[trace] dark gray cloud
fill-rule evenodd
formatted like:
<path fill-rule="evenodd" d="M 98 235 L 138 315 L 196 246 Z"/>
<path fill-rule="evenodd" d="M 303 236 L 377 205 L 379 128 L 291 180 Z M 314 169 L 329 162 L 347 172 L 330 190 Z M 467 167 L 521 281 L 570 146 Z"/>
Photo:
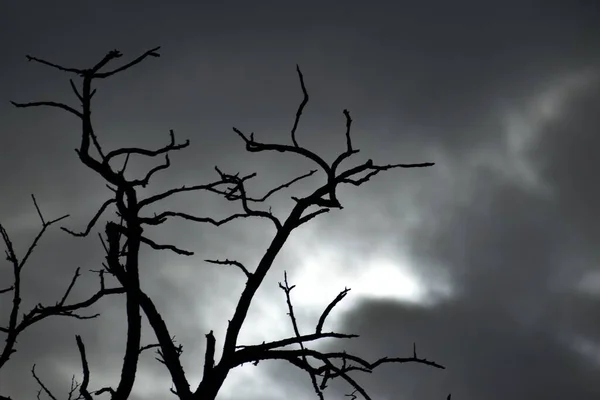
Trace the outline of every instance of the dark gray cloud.
<path fill-rule="evenodd" d="M 311 284 L 306 275 L 324 263 L 320 287 L 335 292 L 337 285 L 360 284 L 354 277 L 362 267 L 385 262 L 417 277 L 436 300 L 423 305 L 359 290 L 337 319 L 338 327 L 364 335 L 346 347 L 368 357 L 410 352 L 413 340 L 423 356 L 445 363 L 447 371 L 430 370 L 420 366 L 387 367 L 362 380 L 381 398 L 443 398 L 450 391 L 455 399 L 593 399 L 600 394 L 597 377 L 600 351 L 598 253 L 596 244 L 599 196 L 594 169 L 599 127 L 600 8 L 594 1 L 559 2 L 370 2 L 368 6 L 356 4 L 242 2 L 203 6 L 190 2 L 144 2 L 144 8 L 115 1 L 58 6 L 47 2 L 3 4 L 0 9 L 0 43 L 3 49 L 0 90 L 6 101 L 0 105 L 0 185 L 3 189 L 0 216 L 20 252 L 39 227 L 29 193 L 34 192 L 48 218 L 71 212 L 68 227 L 82 227 L 108 194 L 100 181 L 80 166 L 72 149 L 77 145 L 77 121 L 54 110 L 14 110 L 6 100 L 71 99 L 65 75 L 24 61 L 24 53 L 86 67 L 115 46 L 131 56 L 160 44 L 163 56 L 98 87 L 95 125 L 106 146 L 164 143 L 171 128 L 182 138 L 191 138 L 192 148 L 173 157 L 173 169 L 156 179 L 154 190 L 211 179 L 215 163 L 229 170 L 259 171 L 258 191 L 310 167 L 307 163 L 282 157 L 246 155 L 230 126 L 254 132 L 260 138 L 285 141 L 301 94 L 293 67 L 300 63 L 312 98 L 301 126 L 300 140 L 330 157 L 343 148 L 343 108 L 349 108 L 355 120 L 355 140 L 365 155 L 386 162 L 436 160 L 433 170 L 391 172 L 363 188 L 343 190 L 347 209 L 322 218 L 293 237 L 259 296 L 245 339 L 259 341 L 289 333 L 282 295 L 276 287 L 285 267 L 298 282 Z M 252 264 L 269 241 L 270 226 L 241 223 L 217 229 L 180 223 L 150 234 L 156 239 L 198 251 L 191 259 L 145 252 L 144 283 L 186 350 L 184 361 L 194 382 L 199 376 L 204 334 L 211 329 L 222 335 L 243 281 L 237 272 L 202 265 L 202 258 L 236 257 Z M 22 398 L 36 395 L 28 374 L 32 363 L 55 390 L 67 390 L 70 374 L 79 370 L 74 333 L 83 334 L 98 387 L 117 378 L 124 333 L 122 301 L 108 298 L 95 308 L 104 312 L 99 321 L 48 320 L 25 334 L 10 365 L 0 372 L 0 393 Z M 103 255 L 96 237 L 78 241 L 54 230 L 44 238 L 26 271 L 26 308 L 42 300 L 51 302 L 58 298 L 75 268 L 96 269 Z M 288 368 L 267 364 L 236 371 L 222 398 L 312 398 L 310 380 Z M 134 397 L 141 400 L 163 396 L 170 385 L 164 370 L 147 354 Z M 207 195 L 177 198 L 165 206 L 201 214 L 224 215 L 231 209 Z M 320 304 L 299 298 L 306 307 L 302 326 L 307 330 Z M 97 282 L 88 275 L 73 295 L 81 299 Z M 282 196 L 274 209 L 288 207 Z M 1 268 L 0 283 L 11 271 Z M 0 316 L 10 306 L 2 299 Z"/>

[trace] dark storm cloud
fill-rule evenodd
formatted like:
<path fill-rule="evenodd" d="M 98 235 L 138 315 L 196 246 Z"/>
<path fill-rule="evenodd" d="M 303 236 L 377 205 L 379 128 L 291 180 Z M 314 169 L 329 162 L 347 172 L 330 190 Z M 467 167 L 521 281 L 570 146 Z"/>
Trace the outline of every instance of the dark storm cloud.
<path fill-rule="evenodd" d="M 600 331 L 596 316 L 600 308 L 600 287 L 590 279 L 598 274 L 597 229 L 598 211 L 597 180 L 593 163 L 600 121 L 596 114 L 600 91 L 596 80 L 566 103 L 559 119 L 545 126 L 528 155 L 544 181 L 555 194 L 547 198 L 507 181 L 487 170 L 471 171 L 470 202 L 453 207 L 451 198 L 441 208 L 422 211 L 438 222 L 433 229 L 415 229 L 410 238 L 415 267 L 428 269 L 432 265 L 450 270 L 458 290 L 458 297 L 431 308 L 376 302 L 369 302 L 349 313 L 344 326 L 349 331 L 360 333 L 369 345 L 358 349 L 376 355 L 407 352 L 407 345 L 416 340 L 423 355 L 444 363 L 449 369 L 444 377 L 410 368 L 397 371 L 390 368 L 366 380 L 374 389 L 387 396 L 410 394 L 416 397 L 441 398 L 444 386 L 458 398 L 527 399 L 596 398 L 600 393 L 596 377 L 598 372 L 597 355 Z M 582 353 L 574 350 L 581 336 L 590 344 Z M 581 292 L 578 286 L 587 278 L 589 291 Z"/>
<path fill-rule="evenodd" d="M 376 303 L 366 304 L 348 319 L 347 329 L 362 334 L 362 340 L 369 343 L 368 348 L 359 348 L 367 357 L 376 358 L 395 349 L 394 353 L 410 354 L 412 341 L 417 342 L 417 351 L 420 356 L 439 361 L 450 368 L 444 372 L 417 365 L 408 365 L 383 368 L 375 375 L 362 377 L 365 384 L 382 396 L 404 398 L 444 398 L 445 393 L 452 392 L 454 397 L 469 399 L 483 398 L 490 399 L 500 399 L 504 398 L 527 399 L 596 398 L 600 392 L 596 380 L 597 372 L 588 361 L 573 352 L 551 334 L 553 327 L 536 325 L 524 330 L 509 313 L 501 312 L 495 307 L 488 308 L 493 300 L 470 299 L 451 301 L 433 309 L 405 305 Z"/>
<path fill-rule="evenodd" d="M 540 133 L 526 155 L 555 195 L 545 198 L 484 167 L 476 169 L 463 164 L 482 147 L 500 152 L 505 136 L 502 113 L 507 107 L 520 109 L 540 91 L 563 76 L 599 67 L 599 6 L 592 1 L 546 2 L 370 2 L 368 7 L 355 4 L 241 2 L 204 6 L 191 2 L 145 2 L 142 8 L 116 1 L 58 6 L 47 2 L 2 4 L 0 38 L 3 49 L 0 88 L 5 100 L 72 99 L 65 76 L 24 61 L 24 53 L 85 67 L 116 46 L 131 56 L 155 45 L 162 45 L 164 56 L 99 87 L 95 116 L 106 145 L 163 144 L 171 127 L 183 138 L 191 137 L 193 148 L 174 157 L 174 170 L 156 179 L 156 189 L 211 179 L 213 164 L 262 173 L 264 186 L 281 180 L 306 166 L 291 159 L 289 169 L 269 165 L 287 158 L 246 156 L 230 125 L 256 132 L 258 138 L 285 140 L 300 94 L 294 71 L 295 62 L 302 66 L 311 97 L 301 129 L 302 141 L 331 155 L 343 146 L 342 108 L 349 108 L 355 119 L 355 137 L 366 156 L 384 161 L 423 161 L 435 147 L 442 157 L 432 172 L 394 172 L 361 189 L 344 191 L 350 207 L 377 220 L 363 223 L 344 211 L 315 224 L 315 233 L 347 252 L 349 243 L 363 242 L 364 252 L 381 242 L 409 244 L 414 265 L 432 275 L 449 272 L 457 295 L 430 308 L 369 301 L 346 315 L 345 328 L 365 335 L 350 346 L 365 355 L 406 354 L 415 340 L 424 355 L 448 365 L 448 371 L 430 371 L 414 366 L 382 369 L 368 381 L 374 394 L 442 398 L 452 390 L 455 399 L 534 398 L 598 398 L 597 367 L 567 346 L 574 334 L 596 343 L 600 339 L 594 316 L 600 309 L 595 295 L 574 292 L 570 285 L 597 269 L 598 193 L 594 172 L 598 100 L 593 91 L 568 102 L 564 115 Z M 70 211 L 69 227 L 82 227 L 106 195 L 101 182 L 80 166 L 72 150 L 77 144 L 77 127 L 71 117 L 52 110 L 15 110 L 6 102 L 0 107 L 1 129 L 0 185 L 3 189 L 0 216 L 19 244 L 35 233 L 38 224 L 27 194 L 35 192 L 48 218 Z M 49 320 L 26 336 L 9 368 L 0 372 L 0 394 L 34 396 L 27 372 L 35 361 L 48 382 L 65 391 L 69 368 L 78 369 L 73 334 L 82 333 L 98 375 L 106 374 L 120 364 L 121 300 L 104 301 L 102 322 Z M 190 355 L 185 362 L 196 369 L 193 356 L 202 354 L 197 338 L 213 328 L 189 317 L 198 311 L 196 293 L 210 298 L 208 287 L 216 287 L 217 277 L 198 266 L 201 256 L 188 261 L 149 252 L 145 283 Z M 44 240 L 26 273 L 30 292 L 50 301 L 57 297 L 76 266 L 96 269 L 103 255 L 96 239 L 76 242 L 52 231 Z M 262 235 L 239 226 L 217 232 L 182 224 L 152 237 L 196 250 L 210 250 L 211 257 L 234 256 L 261 248 Z M 299 393 L 310 395 L 310 382 L 261 365 L 260 370 L 295 382 Z M 142 385 L 163 374 L 150 360 Z M 203 210 L 223 214 L 228 209 L 202 198 Z M 175 200 L 170 206 L 194 210 L 200 200 Z M 405 229 L 398 227 L 413 213 L 424 220 Z M 81 296 L 97 283 L 90 278 L 75 295 Z M 179 276 L 164 271 L 179 267 Z"/>

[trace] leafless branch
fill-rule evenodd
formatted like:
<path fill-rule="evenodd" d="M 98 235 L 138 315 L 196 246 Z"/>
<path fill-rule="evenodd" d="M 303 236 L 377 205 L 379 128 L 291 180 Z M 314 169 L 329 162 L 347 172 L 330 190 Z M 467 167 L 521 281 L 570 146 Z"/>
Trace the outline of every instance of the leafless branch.
<path fill-rule="evenodd" d="M 319 170 L 312 170 L 307 173 L 297 177 L 268 191 L 266 194 L 259 198 L 246 197 L 246 200 L 250 202 L 264 202 L 270 197 L 274 194 L 284 189 L 289 187 L 295 183 L 312 175 Z M 212 189 L 210 190 L 220 194 L 228 196 L 233 199 L 237 200 L 242 198 L 239 195 L 223 192 L 216 189 Z"/>
<path fill-rule="evenodd" d="M 295 136 L 298 125 L 304 108 L 308 102 L 309 98 L 305 85 L 303 75 L 298 64 L 296 67 L 300 82 L 303 94 L 303 100 L 298 108 L 291 133 L 292 141 L 295 147 L 299 147 Z"/>
<path fill-rule="evenodd" d="M 148 184 L 150 180 L 151 177 L 156 173 L 162 170 L 164 170 L 170 167 L 170 160 L 168 156 L 169 155 L 165 155 L 165 163 L 163 164 L 158 165 L 154 167 L 148 171 L 144 178 L 137 180 L 131 181 L 132 186 L 141 186 L 145 188 Z"/>
<path fill-rule="evenodd" d="M 75 379 L 75 378 L 74 374 L 71 379 L 71 384 L 67 399 L 68 400 L 78 400 L 82 398 L 81 394 L 81 392 L 79 396 L 75 397 L 73 397 L 75 393 L 81 386 Z"/>
<path fill-rule="evenodd" d="M 271 350 L 256 352 L 244 349 L 238 350 L 235 354 L 235 365 L 240 365 L 247 362 L 254 362 L 264 360 L 285 360 L 310 373 L 330 379 L 340 377 L 348 382 L 353 388 L 358 390 L 366 399 L 370 398 L 357 382 L 350 378 L 347 373 L 351 371 L 361 371 L 369 373 L 373 371 L 378 366 L 389 363 L 414 363 L 421 364 L 441 369 L 446 369 L 442 365 L 426 359 L 415 357 L 384 357 L 379 359 L 374 362 L 370 362 L 360 357 L 343 352 L 332 352 L 326 353 L 305 348 L 296 350 Z M 321 367 L 316 368 L 311 366 L 308 362 L 303 361 L 305 357 L 310 357 L 323 363 Z M 333 361 L 342 362 L 342 367 L 334 366 Z M 326 384 L 326 380 L 320 385 L 321 389 Z"/>
<path fill-rule="evenodd" d="M 346 120 L 346 133 L 345 131 L 346 139 L 346 150 L 337 157 L 333 162 L 331 166 L 331 171 L 332 169 L 334 175 L 337 169 L 337 168 L 341 163 L 344 160 L 359 152 L 359 149 L 353 149 L 352 144 L 350 132 L 351 132 L 352 119 L 348 110 L 344 108 L 343 113 Z"/>
<path fill-rule="evenodd" d="M 265 218 L 271 220 L 277 229 L 281 229 L 282 225 L 279 219 L 272 214 L 270 210 L 266 211 L 252 209 L 249 207 L 246 190 L 244 184 L 246 180 L 254 176 L 256 174 L 251 174 L 245 177 L 241 178 L 237 175 L 223 174 L 216 166 L 215 168 L 225 182 L 231 183 L 235 185 L 225 197 L 226 199 L 231 201 L 240 200 L 243 209 L 246 215 L 254 217 Z"/>
<path fill-rule="evenodd" d="M 116 199 L 112 198 L 104 202 L 88 224 L 85 231 L 79 232 L 75 232 L 68 229 L 64 227 L 61 227 L 62 230 L 74 236 L 79 237 L 84 237 L 88 235 L 100 217 L 102 215 L 109 205 L 116 203 Z"/>
<path fill-rule="evenodd" d="M 288 308 L 288 315 L 290 318 L 295 335 L 298 340 L 298 343 L 301 350 L 305 350 L 305 347 L 303 341 L 299 339 L 301 336 L 295 316 L 291 300 L 290 293 L 295 286 L 289 286 L 287 278 L 287 272 L 284 271 L 284 284 L 279 283 L 279 287 L 284 291 L 286 297 L 286 301 Z M 319 386 L 316 378 L 316 374 L 310 368 L 308 371 L 310 376 L 313 387 L 316 393 L 320 400 L 324 400 L 324 397 L 322 391 Z M 302 362 L 305 364 L 310 365 L 308 362 L 307 357 L 303 355 L 302 358 Z"/>
<path fill-rule="evenodd" d="M 52 393 L 44 384 L 41 380 L 36 374 L 35 369 L 36 365 L 34 364 L 31 370 L 31 372 L 34 378 L 37 382 L 41 389 L 38 393 L 38 400 L 40 397 L 40 393 L 42 391 L 46 393 L 52 400 L 57 400 L 57 399 Z"/>
<path fill-rule="evenodd" d="M 73 80 L 71 79 L 70 78 L 69 82 L 74 93 L 80 101 L 81 102 L 83 103 L 84 100 L 82 96 L 76 86 Z"/>
<path fill-rule="evenodd" d="M 10 292 L 14 290 L 14 285 L 11 286 L 7 288 L 3 289 L 0 290 L 0 294 L 2 294 Z"/>
<path fill-rule="evenodd" d="M 141 155 L 149 157 L 153 157 L 170 152 L 170 151 L 183 149 L 189 146 L 190 142 L 189 140 L 177 145 L 175 141 L 174 130 L 171 129 L 169 132 L 170 142 L 165 146 L 156 150 L 150 150 L 139 148 L 121 148 L 113 150 L 106 154 L 103 162 L 107 163 L 114 158 L 120 155 L 125 155 L 129 156 L 135 154 Z"/>
<path fill-rule="evenodd" d="M 242 345 L 236 346 L 237 348 L 258 353 L 263 351 L 276 349 L 285 347 L 290 345 L 310 342 L 326 338 L 348 339 L 360 337 L 359 335 L 353 334 L 345 334 L 333 332 L 319 332 L 311 334 L 302 335 L 256 345 Z"/>
<path fill-rule="evenodd" d="M 160 344 L 156 343 L 152 344 L 145 345 L 140 347 L 139 352 L 140 354 L 145 351 L 155 348 L 159 348 L 160 346 Z"/>
<path fill-rule="evenodd" d="M 239 346 L 238 338 L 255 295 L 284 245 L 294 229 L 320 215 L 343 207 L 337 196 L 338 186 L 345 184 L 360 186 L 382 171 L 398 168 L 428 167 L 434 163 L 376 165 L 370 160 L 342 171 L 337 171 L 343 162 L 359 152 L 353 145 L 351 135 L 352 119 L 348 110 L 342 110 L 346 121 L 344 151 L 330 164 L 315 152 L 299 145 L 296 132 L 309 97 L 301 70 L 296 68 L 304 98 L 297 109 L 291 133 L 292 145 L 263 143 L 235 128 L 234 132 L 244 141 L 246 150 L 251 153 L 271 151 L 295 154 L 314 163 L 319 167 L 267 191 L 262 197 L 249 196 L 246 186 L 256 173 L 245 175 L 225 173 L 215 166 L 219 179 L 208 184 L 178 187 L 143 199 L 138 198 L 138 189 L 147 185 L 154 174 L 170 167 L 170 152 L 187 148 L 190 142 L 176 143 L 173 130 L 169 132 L 170 140 L 167 145 L 153 150 L 135 147 L 121 148 L 103 152 L 91 122 L 91 101 L 97 89 L 92 89 L 93 79 L 104 79 L 128 69 L 150 57 L 159 57 L 158 47 L 149 50 L 131 61 L 108 71 L 104 70 L 107 65 L 123 55 L 117 50 L 110 51 L 90 69 L 69 68 L 34 57 L 28 59 L 62 71 L 79 75 L 82 79 L 80 88 L 71 80 L 71 88 L 82 105 L 80 111 L 58 102 L 12 103 L 18 107 L 48 106 L 62 109 L 80 118 L 82 123 L 79 147 L 76 151 L 82 163 L 102 177 L 115 196 L 102 205 L 82 233 L 62 229 L 76 236 L 87 236 L 109 205 L 114 203 L 119 223 L 111 221 L 105 225 L 106 242 L 100 235 L 106 254 L 105 269 L 98 271 L 101 289 L 86 301 L 67 305 L 67 300 L 79 275 L 77 270 L 60 301 L 54 306 L 46 307 L 38 305 L 18 323 L 16 315 L 11 315 L 8 327 L 0 330 L 7 333 L 12 345 L 0 357 L 0 366 L 5 353 L 11 355 L 18 330 L 49 315 L 63 315 L 78 318 L 86 318 L 76 313 L 107 294 L 126 293 L 127 341 L 118 385 L 97 390 L 94 395 L 109 393 L 112 400 L 126 400 L 132 392 L 140 352 L 156 348 L 159 360 L 167 367 L 173 381 L 172 393 L 184 400 L 214 400 L 230 370 L 246 362 L 256 363 L 262 360 L 283 360 L 308 373 L 318 398 L 323 399 L 323 392 L 329 379 L 340 378 L 346 381 L 354 391 L 369 400 L 368 394 L 348 373 L 352 371 L 370 372 L 381 364 L 413 362 L 443 369 L 438 363 L 417 357 L 395 358 L 385 357 L 372 362 L 344 352 L 322 352 L 306 348 L 305 344 L 326 338 L 349 339 L 358 335 L 322 331 L 327 317 L 350 289 L 343 289 L 321 314 L 314 333 L 302 335 L 299 330 L 290 296 L 293 286 L 289 286 L 286 273 L 280 287 L 284 290 L 294 333 L 293 337 L 255 345 Z M 140 286 L 139 250 L 143 244 L 158 250 L 170 250 L 182 255 L 194 254 L 170 244 L 159 244 L 143 235 L 144 227 L 160 225 L 172 217 L 219 226 L 237 219 L 251 217 L 269 219 L 277 227 L 273 239 L 252 272 L 241 263 L 233 260 L 205 260 L 210 263 L 236 266 L 246 275 L 246 283 L 226 331 L 220 361 L 215 364 L 216 339 L 212 330 L 206 335 L 207 345 L 204 360 L 204 375 L 197 389 L 192 392 L 180 361 L 182 347 L 176 345 L 163 318 L 151 299 Z M 242 210 L 225 218 L 200 217 L 176 211 L 163 211 L 150 217 L 140 215 L 143 208 L 177 194 L 202 190 L 221 195 L 226 201 L 238 202 Z M 270 207 L 260 211 L 255 203 L 265 203 L 271 196 L 312 175 L 318 171 L 325 173 L 326 182 L 301 197 L 294 197 L 295 205 L 284 221 L 273 215 Z M 165 155 L 165 162 L 152 168 L 140 179 L 126 180 L 124 172 L 131 155 L 150 157 Z M 91 400 L 89 369 L 82 339 L 76 336 L 84 377 L 79 394 L 86 400 Z M 156 336 L 157 343 L 142 346 L 140 342 L 142 310 Z M 7 258 L 19 273 L 23 263 L 17 259 L 8 236 L 0 226 L 7 249 Z M 115 275 L 122 287 L 111 289 L 104 288 L 104 270 Z M 17 279 L 13 288 L 4 289 L 1 293 L 12 291 L 18 313 L 19 283 Z M 110 162 L 122 155 L 125 159 L 121 169 L 114 169 Z M 56 221 L 46 222 L 33 199 L 44 229 Z M 90 154 L 91 145 L 96 148 L 99 158 Z M 291 345 L 297 345 L 299 349 L 285 349 Z"/>
<path fill-rule="evenodd" d="M 270 144 L 258 142 L 254 140 L 253 136 L 248 137 L 237 128 L 233 127 L 234 132 L 243 139 L 246 144 L 246 150 L 250 152 L 277 151 L 282 153 L 287 152 L 296 154 L 302 156 L 311 160 L 321 167 L 325 171 L 329 170 L 329 165 L 321 157 L 310 151 L 302 147 L 297 147 L 293 145 Z"/>
<path fill-rule="evenodd" d="M 147 238 L 142 236 L 143 237 L 140 237 L 141 242 L 146 244 L 150 246 L 152 248 L 156 250 L 168 250 L 172 251 L 177 254 L 189 256 L 194 254 L 193 252 L 181 249 L 173 245 L 165 244 L 167 245 L 162 245 L 158 244 L 151 240 Z"/>
<path fill-rule="evenodd" d="M 23 103 L 19 103 L 12 101 L 11 102 L 15 107 L 20 108 L 37 107 L 44 106 L 58 108 L 62 109 L 78 117 L 78 118 L 82 118 L 83 114 L 79 111 L 76 110 L 70 106 L 63 103 L 56 102 L 50 101 L 42 101 Z"/>
<path fill-rule="evenodd" d="M 108 72 L 100 73 L 95 73 L 93 78 L 99 78 L 101 79 L 109 77 L 118 73 L 126 70 L 138 64 L 148 57 L 155 57 L 157 58 L 161 56 L 158 52 L 160 46 L 154 48 L 147 51 L 143 54 L 132 61 L 114 70 Z M 117 58 L 122 56 L 122 54 L 115 50 L 115 55 L 111 58 Z"/>
<path fill-rule="evenodd" d="M 347 183 L 351 184 L 355 186 L 359 186 L 364 183 L 370 180 L 370 178 L 376 175 L 380 172 L 385 171 L 390 169 L 401 168 L 420 168 L 429 167 L 436 164 L 431 162 L 424 163 L 402 164 L 394 164 L 379 166 L 373 165 L 372 160 L 368 160 L 366 163 L 359 167 L 356 168 L 360 170 L 351 174 L 346 173 L 341 176 L 339 182 L 342 183 Z M 366 175 L 361 178 L 357 179 L 350 178 L 354 175 L 364 171 L 369 171 Z"/>
<path fill-rule="evenodd" d="M 6 334 L 4 347 L 0 353 L 0 368 L 5 365 L 16 351 L 17 338 L 23 331 L 33 324 L 51 316 L 66 316 L 81 319 L 93 318 L 97 315 L 86 316 L 78 314 L 77 311 L 87 308 L 105 295 L 124 293 L 124 289 L 120 288 L 110 289 L 102 289 L 86 300 L 76 303 L 66 304 L 67 299 L 80 275 L 80 269 L 78 268 L 61 298 L 55 305 L 49 306 L 37 305 L 31 310 L 23 315 L 19 322 L 18 317 L 21 312 L 21 295 L 22 283 L 21 274 L 23 269 L 40 240 L 48 228 L 67 217 L 67 216 L 48 221 L 44 218 L 35 196 L 31 195 L 34 205 L 42 224 L 42 228 L 30 245 L 22 259 L 17 256 L 10 238 L 4 227 L 0 224 L 0 232 L 6 248 L 6 258 L 12 264 L 14 284 L 4 292 L 11 291 L 13 295 L 12 306 L 7 325 L 0 327 L 0 331 Z"/>
<path fill-rule="evenodd" d="M 220 226 L 236 219 L 243 218 L 247 218 L 253 216 L 244 213 L 240 213 L 231 215 L 230 216 L 220 220 L 217 220 L 210 217 L 197 217 L 186 213 L 170 211 L 165 211 L 152 217 L 140 218 L 141 223 L 151 225 L 158 225 L 166 221 L 168 218 L 175 217 L 195 222 L 206 223 L 216 226 Z"/>
<path fill-rule="evenodd" d="M 207 343 L 205 353 L 204 368 L 203 379 L 209 379 L 210 375 L 214 368 L 214 360 L 215 346 L 216 340 L 214 336 L 212 329 L 206 336 L 206 341 Z"/>
<path fill-rule="evenodd" d="M 230 265 L 235 266 L 242 270 L 248 279 L 252 276 L 252 273 L 248 271 L 248 270 L 241 262 L 233 260 L 226 259 L 224 260 L 215 260 L 205 259 L 204 261 L 209 263 L 223 265 Z"/>
<path fill-rule="evenodd" d="M 322 329 L 326 319 L 335 306 L 345 297 L 350 290 L 349 288 L 346 288 L 342 291 L 330 302 L 321 315 L 318 321 L 316 328 L 316 333 L 319 334 L 322 332 Z"/>
<path fill-rule="evenodd" d="M 83 74 L 85 70 L 78 69 L 74 68 L 67 68 L 51 62 L 35 57 L 28 55 L 26 55 L 26 59 L 29 61 L 33 61 L 59 70 L 64 72 L 68 72 L 78 74 L 80 75 Z"/>
<path fill-rule="evenodd" d="M 92 400 L 92 397 L 88 390 L 90 375 L 89 367 L 88 363 L 84 344 L 82 339 L 80 335 L 76 335 L 76 341 L 77 345 L 80 355 L 82 365 L 82 369 L 83 379 L 80 388 L 79 388 L 81 396 L 86 400 Z"/>
<path fill-rule="evenodd" d="M 44 225 L 45 227 L 46 223 L 38 205 L 34 195 L 32 194 L 31 193 L 32 200 L 42 224 L 43 227 Z"/>
<path fill-rule="evenodd" d="M 221 180 L 208 184 L 202 185 L 187 186 L 183 186 L 178 188 L 171 189 L 159 194 L 151 196 L 145 199 L 139 201 L 138 206 L 141 209 L 149 205 L 165 199 L 175 194 L 187 192 L 191 192 L 205 190 L 209 190 L 214 187 L 226 183 Z"/>
<path fill-rule="evenodd" d="M 299 226 L 308 222 L 317 216 L 321 214 L 327 213 L 331 210 L 328 208 L 323 208 L 318 210 L 317 210 L 308 214 L 304 216 L 298 220 L 298 226 Z"/>
<path fill-rule="evenodd" d="M 80 275 L 80 270 L 79 266 L 76 270 L 74 275 L 68 287 L 63 296 L 58 304 L 62 306 L 63 306 L 73 287 L 76 281 Z"/>

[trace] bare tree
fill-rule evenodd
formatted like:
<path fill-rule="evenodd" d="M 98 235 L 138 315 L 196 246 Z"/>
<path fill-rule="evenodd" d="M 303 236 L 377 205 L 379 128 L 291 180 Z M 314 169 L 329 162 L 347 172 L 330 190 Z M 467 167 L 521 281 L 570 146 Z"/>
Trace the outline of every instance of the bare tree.
<path fill-rule="evenodd" d="M 438 363 L 418 357 L 415 349 L 408 357 L 384 357 L 371 362 L 347 352 L 323 352 L 308 348 L 309 343 L 325 338 L 353 338 L 358 335 L 324 331 L 324 322 L 334 308 L 347 294 L 349 289 L 342 290 L 323 311 L 313 333 L 304 334 L 299 331 L 290 296 L 291 289 L 285 274 L 280 287 L 285 292 L 289 314 L 295 335 L 284 339 L 253 345 L 240 345 L 238 337 L 254 297 L 292 231 L 320 215 L 342 207 L 337 192 L 338 186 L 347 184 L 360 186 L 379 173 L 390 169 L 430 167 L 433 163 L 379 165 L 370 160 L 346 169 L 341 168 L 342 163 L 360 151 L 352 145 L 351 132 L 352 119 L 349 112 L 344 109 L 346 149 L 330 164 L 314 152 L 298 144 L 296 133 L 301 116 L 309 98 L 301 70 L 296 68 L 304 98 L 297 110 L 291 133 L 291 144 L 260 143 L 254 136 L 233 128 L 249 152 L 276 152 L 289 153 L 308 159 L 316 165 L 315 169 L 275 187 L 259 197 L 249 196 L 247 184 L 256 174 L 227 173 L 215 166 L 216 178 L 213 182 L 175 188 L 141 199 L 137 189 L 147 186 L 154 174 L 170 167 L 169 154 L 188 147 L 189 141 L 177 142 L 172 129 L 168 145 L 155 150 L 135 147 L 104 150 L 92 127 L 91 106 L 95 92 L 94 83 L 129 69 L 148 58 L 159 57 L 158 47 L 147 51 L 135 59 L 108 71 L 108 65 L 123 55 L 117 50 L 111 51 L 92 67 L 85 69 L 65 67 L 39 58 L 27 56 L 28 60 L 77 76 L 81 81 L 78 85 L 70 79 L 71 87 L 81 105 L 76 108 L 63 103 L 48 101 L 13 103 L 16 107 L 25 108 L 43 106 L 59 108 L 76 116 L 81 122 L 80 146 L 76 151 L 82 163 L 103 178 L 114 195 L 105 201 L 82 232 L 61 228 L 72 235 L 83 237 L 91 233 L 102 214 L 110 207 L 116 207 L 116 218 L 107 223 L 100 237 L 106 253 L 103 271 L 115 277 L 126 293 L 127 338 L 120 379 L 114 386 L 90 390 L 91 374 L 82 337 L 76 336 L 83 372 L 82 382 L 77 386 L 80 398 L 90 400 L 103 393 L 109 393 L 112 400 L 127 400 L 134 385 L 140 352 L 156 347 L 159 359 L 169 372 L 173 382 L 172 393 L 184 400 L 209 400 L 215 398 L 231 370 L 245 363 L 257 363 L 264 360 L 283 360 L 308 373 L 317 397 L 321 400 L 328 382 L 336 378 L 344 379 L 356 395 L 371 399 L 364 388 L 347 373 L 351 371 L 371 372 L 378 366 L 388 363 L 417 363 L 439 368 L 445 368 Z M 154 302 L 140 285 L 139 259 L 140 249 L 144 245 L 156 250 L 169 250 L 181 255 L 192 255 L 189 251 L 170 244 L 158 244 L 144 234 L 144 227 L 159 225 L 174 218 L 219 226 L 240 218 L 261 218 L 269 220 L 275 226 L 275 233 L 266 251 L 256 266 L 249 268 L 237 260 L 205 260 L 211 263 L 233 266 L 243 273 L 246 283 L 227 328 L 219 360 L 215 360 L 216 340 L 212 331 L 206 334 L 206 347 L 202 380 L 196 388 L 191 388 L 180 360 L 182 349 L 175 341 Z M 226 201 L 239 203 L 240 211 L 223 219 L 217 219 L 174 211 L 165 211 L 148 216 L 146 209 L 177 194 L 197 191 L 207 191 L 223 197 Z M 320 171 L 327 181 L 302 197 L 291 197 L 295 203 L 290 213 L 283 219 L 275 215 L 265 205 L 272 195 Z M 124 171 L 131 156 L 164 157 L 164 161 L 149 170 L 142 178 L 125 179 Z M 140 342 L 142 313 L 146 316 L 157 340 L 156 344 L 142 347 Z M 38 380 L 43 390 L 54 399 L 49 390 Z M 115 166 L 117 160 L 123 160 L 122 168 Z"/>

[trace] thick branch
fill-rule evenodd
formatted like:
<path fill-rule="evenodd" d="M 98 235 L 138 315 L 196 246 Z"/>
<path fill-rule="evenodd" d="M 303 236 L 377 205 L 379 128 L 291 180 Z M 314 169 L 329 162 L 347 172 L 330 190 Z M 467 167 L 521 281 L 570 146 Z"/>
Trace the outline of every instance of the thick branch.
<path fill-rule="evenodd" d="M 205 354 L 203 379 L 210 379 L 210 375 L 214 367 L 214 363 L 215 345 L 216 340 L 214 336 L 212 329 L 206 336 L 206 342 L 207 342 Z"/>
<path fill-rule="evenodd" d="M 88 390 L 89 381 L 90 375 L 89 367 L 88 363 L 84 344 L 80 335 L 76 335 L 76 339 L 77 345 L 80 355 L 82 365 L 82 369 L 83 379 L 81 385 L 79 389 L 82 396 L 85 400 L 92 400 L 92 397 Z"/>
<path fill-rule="evenodd" d="M 150 298 L 144 292 L 138 292 L 140 304 L 159 342 L 161 353 L 165 365 L 169 371 L 177 392 L 181 399 L 189 399 L 191 395 L 187 379 L 179 358 L 180 352 L 175 346 L 166 324 Z"/>

